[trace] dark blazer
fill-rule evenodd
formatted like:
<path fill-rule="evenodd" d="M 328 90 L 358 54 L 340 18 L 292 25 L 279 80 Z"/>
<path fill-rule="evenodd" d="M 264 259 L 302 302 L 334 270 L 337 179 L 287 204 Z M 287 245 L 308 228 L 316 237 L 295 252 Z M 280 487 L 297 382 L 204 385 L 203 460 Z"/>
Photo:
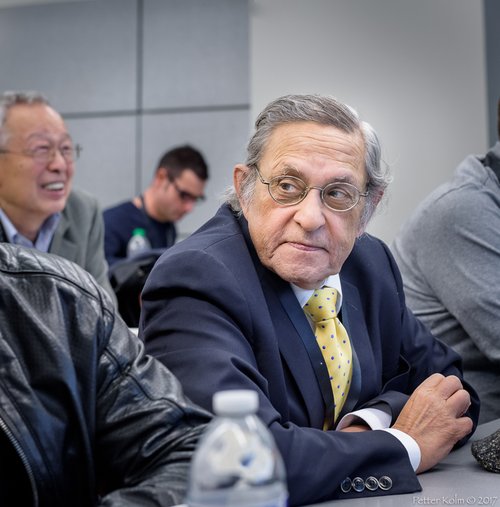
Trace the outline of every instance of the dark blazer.
<path fill-rule="evenodd" d="M 404 447 L 394 436 L 380 430 L 350 434 L 322 430 L 326 407 L 331 405 L 331 391 L 322 389 L 328 378 L 310 326 L 289 284 L 262 266 L 251 243 L 245 220 L 238 218 L 224 205 L 214 217 L 190 237 L 168 250 L 155 265 L 143 291 L 143 311 L 140 330 L 148 351 L 167 365 L 181 381 L 189 397 L 209 410 L 213 393 L 223 389 L 247 388 L 257 390 L 260 398 L 259 415 L 272 431 L 285 461 L 291 505 L 320 502 L 328 499 L 407 493 L 421 489 Z M 410 393 L 433 372 L 461 375 L 459 356 L 432 336 L 406 307 L 400 275 L 388 248 L 378 239 L 365 234 L 355 245 L 340 274 L 343 292 L 342 320 L 348 331 L 355 354 L 355 376 L 344 412 L 380 403 L 391 411 L 393 423 Z M 393 487 L 387 491 L 382 489 L 342 492 L 340 484 L 347 477 L 370 478 L 390 477 Z M 473 403 L 470 412 L 476 423 L 478 413 L 478 399 L 472 390 Z"/>

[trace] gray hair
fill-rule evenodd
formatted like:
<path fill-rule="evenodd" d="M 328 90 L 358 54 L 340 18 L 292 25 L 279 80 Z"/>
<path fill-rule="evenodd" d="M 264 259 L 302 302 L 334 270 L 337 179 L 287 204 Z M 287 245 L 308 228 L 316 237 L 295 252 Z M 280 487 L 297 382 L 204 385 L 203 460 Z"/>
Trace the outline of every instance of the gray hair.
<path fill-rule="evenodd" d="M 7 141 L 9 133 L 5 130 L 4 126 L 9 109 L 16 105 L 25 104 L 39 104 L 50 105 L 48 99 L 41 93 L 34 91 L 7 91 L 0 95 L 0 146 L 4 146 Z"/>
<path fill-rule="evenodd" d="M 346 133 L 360 132 L 364 140 L 365 146 L 365 167 L 368 178 L 366 190 L 368 192 L 361 220 L 362 225 L 366 226 L 391 180 L 389 167 L 381 162 L 381 147 L 375 130 L 367 123 L 360 120 L 357 112 L 349 106 L 330 96 L 310 95 L 287 95 L 270 102 L 258 116 L 255 123 L 255 132 L 247 145 L 247 158 L 245 164 L 249 167 L 257 167 L 272 134 L 277 127 L 287 123 L 307 121 L 335 127 Z M 234 186 L 226 192 L 226 201 L 234 211 L 241 213 L 241 202 L 249 202 L 253 196 L 257 179 L 257 171 L 248 171 L 242 181 L 240 198 L 236 193 Z"/>

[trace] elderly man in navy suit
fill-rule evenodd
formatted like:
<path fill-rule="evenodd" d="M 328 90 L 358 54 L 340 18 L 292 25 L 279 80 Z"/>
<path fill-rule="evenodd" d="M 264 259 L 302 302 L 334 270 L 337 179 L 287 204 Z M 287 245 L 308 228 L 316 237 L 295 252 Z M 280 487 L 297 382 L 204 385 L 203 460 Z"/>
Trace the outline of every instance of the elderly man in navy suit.
<path fill-rule="evenodd" d="M 222 389 L 256 389 L 260 398 L 259 415 L 274 435 L 286 465 L 291 506 L 342 498 L 406 493 L 421 490 L 417 475 L 431 468 L 470 436 L 478 420 L 479 403 L 474 390 L 463 381 L 460 356 L 434 338 L 406 306 L 400 274 L 386 245 L 364 231 L 391 178 L 381 160 L 380 146 L 374 130 L 351 108 L 330 97 L 311 95 L 284 96 L 270 103 L 257 118 L 246 163 L 234 167 L 234 186 L 218 213 L 190 237 L 167 251 L 155 266 L 144 288 L 141 330 L 148 352 L 160 358 L 180 379 L 190 399 L 209 409 L 213 393 Z"/>

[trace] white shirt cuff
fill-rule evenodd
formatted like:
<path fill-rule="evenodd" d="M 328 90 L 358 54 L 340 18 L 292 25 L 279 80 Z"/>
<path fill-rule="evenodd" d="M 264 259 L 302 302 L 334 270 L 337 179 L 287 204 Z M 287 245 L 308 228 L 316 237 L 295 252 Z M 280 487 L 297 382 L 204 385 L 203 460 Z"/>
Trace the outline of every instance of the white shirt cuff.
<path fill-rule="evenodd" d="M 400 441 L 407 451 L 410 461 L 414 471 L 416 472 L 420 463 L 421 458 L 421 454 L 420 449 L 416 441 L 409 435 L 399 430 L 392 428 L 387 428 L 382 431 L 390 433 L 396 437 Z"/>
<path fill-rule="evenodd" d="M 416 441 L 409 435 L 399 430 L 389 427 L 391 422 L 391 415 L 385 411 L 375 408 L 366 408 L 345 415 L 338 424 L 336 430 L 340 430 L 350 425 L 358 419 L 362 420 L 373 430 L 382 430 L 390 433 L 400 441 L 407 451 L 409 459 L 414 471 L 417 471 L 421 458 L 421 454 L 420 449 Z"/>
<path fill-rule="evenodd" d="M 349 413 L 342 417 L 342 418 L 338 424 L 336 429 L 339 430 L 351 425 L 356 419 L 361 419 L 373 430 L 389 428 L 391 421 L 391 415 L 380 409 L 374 408 L 365 408 Z"/>

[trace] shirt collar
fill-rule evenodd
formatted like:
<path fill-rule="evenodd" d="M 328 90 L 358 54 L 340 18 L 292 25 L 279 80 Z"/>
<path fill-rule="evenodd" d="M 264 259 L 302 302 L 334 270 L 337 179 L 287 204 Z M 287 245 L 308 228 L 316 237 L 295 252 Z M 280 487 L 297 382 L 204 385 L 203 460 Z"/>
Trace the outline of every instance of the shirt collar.
<path fill-rule="evenodd" d="M 342 291 L 340 278 L 339 274 L 335 274 L 328 277 L 318 288 L 327 287 L 335 288 L 338 291 L 339 295 L 337 299 L 336 306 L 337 313 L 339 313 L 341 308 L 342 302 Z M 290 284 L 293 291 L 301 307 L 305 305 L 314 292 L 315 289 L 303 289 L 293 284 Z"/>
<path fill-rule="evenodd" d="M 44 252 L 48 252 L 51 243 L 56 229 L 61 218 L 61 213 L 56 213 L 48 217 L 42 225 L 34 243 L 20 233 L 2 209 L 0 209 L 0 219 L 9 243 L 15 244 L 27 247 L 32 247 Z"/>

